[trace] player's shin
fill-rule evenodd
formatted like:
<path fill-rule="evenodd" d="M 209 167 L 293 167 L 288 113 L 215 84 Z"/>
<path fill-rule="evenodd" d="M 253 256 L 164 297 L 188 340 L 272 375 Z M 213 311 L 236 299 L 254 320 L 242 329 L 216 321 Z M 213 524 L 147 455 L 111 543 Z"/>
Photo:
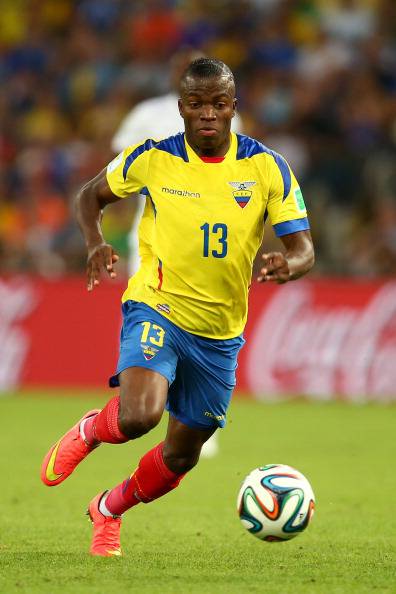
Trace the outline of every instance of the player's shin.
<path fill-rule="evenodd" d="M 177 474 L 169 469 L 166 465 L 163 458 L 163 441 L 154 448 L 145 454 L 140 461 L 138 467 L 132 475 L 122 483 L 111 490 L 104 499 L 102 513 L 118 516 L 140 502 L 148 503 L 158 498 L 176 488 L 185 474 Z"/>

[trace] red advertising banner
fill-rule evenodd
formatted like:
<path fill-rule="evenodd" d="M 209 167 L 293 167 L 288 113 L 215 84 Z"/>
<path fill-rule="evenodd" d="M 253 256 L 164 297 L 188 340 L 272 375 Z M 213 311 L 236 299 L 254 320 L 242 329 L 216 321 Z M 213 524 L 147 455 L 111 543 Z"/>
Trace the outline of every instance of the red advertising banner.
<path fill-rule="evenodd" d="M 323 400 L 338 398 L 357 401 L 374 400 L 388 401 L 396 399 L 396 282 L 387 283 L 345 280 L 300 280 L 283 286 L 255 285 L 251 289 L 249 318 L 245 334 L 247 342 L 241 353 L 238 372 L 238 389 L 260 399 L 272 399 L 301 395 Z M 20 387 L 105 387 L 109 376 L 113 373 L 118 354 L 118 340 L 121 321 L 120 300 L 125 282 L 104 282 L 90 294 L 86 291 L 83 278 L 48 281 L 22 277 L 0 280 L 0 391 Z"/>
<path fill-rule="evenodd" d="M 259 398 L 275 399 L 285 395 L 302 395 L 322 400 L 341 398 L 355 401 L 376 400 L 388 401 L 396 399 L 396 282 L 385 283 L 347 280 L 326 280 L 316 281 L 301 280 L 281 286 L 255 286 L 250 299 L 250 313 L 246 331 L 247 345 L 242 351 L 240 360 L 239 387 Z"/>
<path fill-rule="evenodd" d="M 121 323 L 120 300 L 125 283 L 112 283 L 104 281 L 94 292 L 87 293 L 84 278 L 48 281 L 24 277 L 0 281 L 0 385 L 0 390 L 12 389 L 19 386 L 30 387 L 52 386 L 65 387 L 106 387 L 109 374 L 113 373 L 117 361 L 119 332 Z"/>

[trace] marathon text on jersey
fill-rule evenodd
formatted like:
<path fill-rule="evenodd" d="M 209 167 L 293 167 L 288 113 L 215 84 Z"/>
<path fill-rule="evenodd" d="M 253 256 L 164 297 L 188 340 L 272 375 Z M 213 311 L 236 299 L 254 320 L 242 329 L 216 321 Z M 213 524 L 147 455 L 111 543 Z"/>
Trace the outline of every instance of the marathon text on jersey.
<path fill-rule="evenodd" d="M 170 188 L 163 186 L 161 190 L 162 190 L 162 192 L 177 196 L 183 197 L 196 198 L 200 198 L 200 193 L 196 192 L 190 192 L 187 190 L 182 190 L 178 189 Z"/>

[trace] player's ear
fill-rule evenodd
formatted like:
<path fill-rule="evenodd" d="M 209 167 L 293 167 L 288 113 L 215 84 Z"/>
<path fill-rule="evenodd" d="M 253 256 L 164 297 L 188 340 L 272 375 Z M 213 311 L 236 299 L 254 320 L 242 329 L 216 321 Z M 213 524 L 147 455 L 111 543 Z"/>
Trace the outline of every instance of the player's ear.
<path fill-rule="evenodd" d="M 233 103 L 233 118 L 235 115 L 235 113 L 237 109 L 237 100 L 238 99 L 234 98 Z"/>
<path fill-rule="evenodd" d="M 178 106 L 179 112 L 181 117 L 184 118 L 183 106 L 182 101 L 181 99 L 178 99 Z"/>

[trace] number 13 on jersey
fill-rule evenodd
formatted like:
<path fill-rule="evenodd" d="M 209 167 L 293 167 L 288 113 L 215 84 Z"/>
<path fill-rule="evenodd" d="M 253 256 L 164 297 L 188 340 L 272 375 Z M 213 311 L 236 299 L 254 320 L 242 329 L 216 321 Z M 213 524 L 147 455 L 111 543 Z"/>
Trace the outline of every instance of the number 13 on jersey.
<path fill-rule="evenodd" d="M 212 226 L 208 223 L 204 223 L 200 228 L 203 232 L 203 257 L 209 257 L 210 255 L 216 258 L 223 258 L 227 255 L 228 247 L 227 239 L 228 233 L 227 225 L 222 223 L 216 223 Z"/>

